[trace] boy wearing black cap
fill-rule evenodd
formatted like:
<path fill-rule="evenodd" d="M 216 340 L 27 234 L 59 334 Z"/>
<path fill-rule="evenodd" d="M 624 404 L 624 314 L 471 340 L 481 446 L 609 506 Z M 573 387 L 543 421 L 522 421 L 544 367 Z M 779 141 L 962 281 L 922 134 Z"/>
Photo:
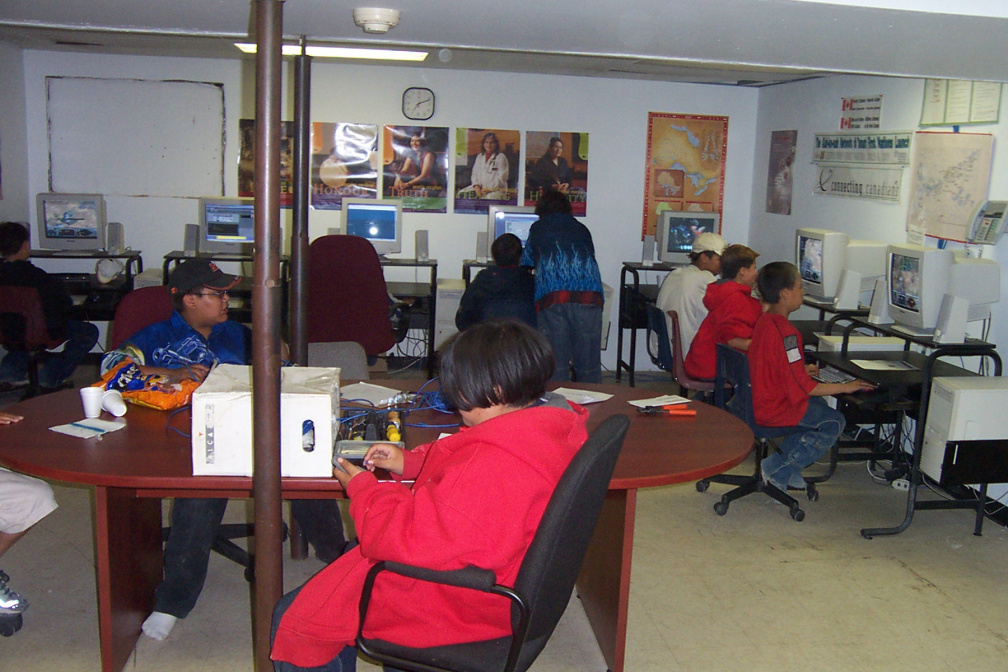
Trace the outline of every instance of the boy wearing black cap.
<path fill-rule="evenodd" d="M 103 374 L 128 358 L 146 374 L 159 374 L 173 381 L 188 379 L 202 381 L 216 363 L 247 365 L 251 359 L 251 330 L 246 326 L 228 319 L 228 291 L 238 283 L 240 277 L 224 273 L 209 259 L 193 258 L 185 261 L 174 270 L 168 285 L 175 310 L 169 319 L 152 325 L 129 337 L 119 349 L 107 354 L 102 363 Z M 164 579 L 156 590 L 154 611 L 142 625 L 144 634 L 156 640 L 165 640 L 178 618 L 184 618 L 195 605 L 205 580 L 211 547 L 224 514 L 227 500 L 219 498 L 179 498 L 174 501 L 171 516 L 171 530 L 164 549 Z M 320 559 L 329 563 L 341 554 L 346 542 L 336 500 L 292 500 L 292 512 Z"/>

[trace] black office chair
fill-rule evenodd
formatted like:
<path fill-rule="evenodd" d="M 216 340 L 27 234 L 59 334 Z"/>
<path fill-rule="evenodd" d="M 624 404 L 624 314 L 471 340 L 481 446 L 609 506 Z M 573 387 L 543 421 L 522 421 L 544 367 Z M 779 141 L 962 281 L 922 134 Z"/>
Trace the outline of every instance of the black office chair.
<path fill-rule="evenodd" d="M 528 669 L 545 646 L 568 603 L 598 518 L 629 423 L 625 414 L 606 419 L 591 435 L 568 466 L 550 500 L 520 568 L 513 588 L 496 584 L 494 572 L 471 566 L 453 571 L 438 571 L 390 562 L 380 562 L 371 569 L 366 579 L 360 603 L 360 627 L 356 643 L 361 652 L 385 665 L 388 672 L 394 669 L 412 672 L 521 672 Z M 375 579 L 383 571 L 390 571 L 412 578 L 506 596 L 512 601 L 512 637 L 430 648 L 416 649 L 362 636 L 367 609 Z"/>
<path fill-rule="evenodd" d="M 804 513 L 800 508 L 797 500 L 770 483 L 764 483 L 761 471 L 761 462 L 772 448 L 771 439 L 780 438 L 801 431 L 800 427 L 769 427 L 758 424 L 754 417 L 748 360 L 746 354 L 725 344 L 717 344 L 717 373 L 714 387 L 715 405 L 729 411 L 744 421 L 752 430 L 755 438 L 754 445 L 755 469 L 751 476 L 723 474 L 700 480 L 696 485 L 698 492 L 705 492 L 712 482 L 737 486 L 723 495 L 713 507 L 717 515 L 726 515 L 730 502 L 755 492 L 761 492 L 789 507 L 791 517 L 800 523 L 804 518 Z M 808 483 L 806 489 L 808 499 L 814 501 L 819 498 L 814 483 Z M 730 403 L 726 402 L 725 385 L 732 389 L 733 395 Z"/>
<path fill-rule="evenodd" d="M 709 394 L 714 390 L 715 380 L 691 378 L 686 371 L 684 364 L 685 354 L 682 350 L 681 334 L 677 311 L 668 311 L 672 324 L 672 335 L 669 334 L 664 312 L 654 304 L 648 304 L 646 308 L 647 328 L 647 351 L 653 363 L 660 368 L 670 373 L 673 379 L 682 389 L 687 396 L 690 391 L 700 392 L 709 404 Z"/>

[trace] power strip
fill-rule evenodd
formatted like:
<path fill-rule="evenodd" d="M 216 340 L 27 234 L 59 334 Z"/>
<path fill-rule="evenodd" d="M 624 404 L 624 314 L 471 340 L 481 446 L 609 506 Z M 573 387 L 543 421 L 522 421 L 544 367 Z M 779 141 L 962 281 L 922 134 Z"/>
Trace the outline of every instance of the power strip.
<path fill-rule="evenodd" d="M 894 489 L 904 491 L 909 491 L 909 481 L 903 478 L 894 480 L 891 484 Z"/>

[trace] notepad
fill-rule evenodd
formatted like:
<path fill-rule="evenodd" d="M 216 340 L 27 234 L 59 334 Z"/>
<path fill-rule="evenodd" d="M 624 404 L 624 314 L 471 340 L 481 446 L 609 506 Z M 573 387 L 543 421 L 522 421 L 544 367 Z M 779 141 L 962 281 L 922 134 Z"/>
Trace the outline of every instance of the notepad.
<path fill-rule="evenodd" d="M 917 370 L 918 367 L 904 361 L 896 360 L 874 360 L 852 359 L 851 363 L 864 370 L 887 371 L 900 371 Z"/>

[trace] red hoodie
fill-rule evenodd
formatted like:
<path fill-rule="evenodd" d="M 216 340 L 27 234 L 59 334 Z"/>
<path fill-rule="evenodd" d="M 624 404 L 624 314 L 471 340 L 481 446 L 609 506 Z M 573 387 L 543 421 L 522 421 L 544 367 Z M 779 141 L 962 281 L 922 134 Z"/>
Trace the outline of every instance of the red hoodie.
<path fill-rule="evenodd" d="M 684 363 L 686 371 L 692 378 L 713 379 L 716 374 L 716 343 L 725 343 L 734 338 L 751 338 L 754 326 L 762 311 L 761 303 L 752 296 L 752 288 L 747 285 L 729 280 L 708 284 L 703 302 L 708 311 L 691 345 Z"/>
<path fill-rule="evenodd" d="M 565 469 L 586 438 L 587 411 L 576 405 L 573 410 L 549 406 L 537 406 L 507 413 L 406 453 L 403 480 L 416 479 L 412 488 L 399 483 L 379 482 L 369 472 L 354 477 L 349 484 L 350 509 L 360 544 L 308 581 L 281 620 L 270 657 L 304 667 L 321 666 L 336 657 L 344 646 L 354 643 L 358 626 L 358 603 L 366 572 L 381 559 L 446 570 L 473 565 L 495 571 L 499 584 L 512 585 L 549 499 Z M 383 573 L 376 582 L 364 631 L 367 635 L 412 647 L 428 647 L 503 637 L 511 633 L 509 601 L 504 598 Z"/>

